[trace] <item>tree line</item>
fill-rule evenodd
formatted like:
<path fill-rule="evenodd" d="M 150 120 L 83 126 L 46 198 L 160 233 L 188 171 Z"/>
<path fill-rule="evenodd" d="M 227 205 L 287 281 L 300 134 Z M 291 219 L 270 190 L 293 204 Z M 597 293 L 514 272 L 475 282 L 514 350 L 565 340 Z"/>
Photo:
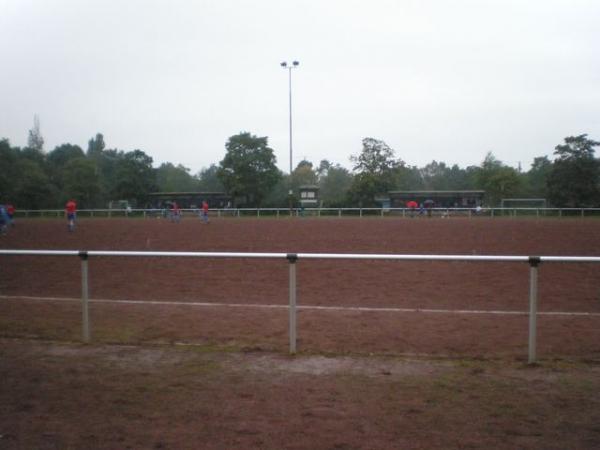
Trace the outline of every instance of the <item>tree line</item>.
<path fill-rule="evenodd" d="M 106 208 L 111 200 L 127 200 L 134 206 L 143 207 L 150 206 L 148 194 L 155 192 L 226 192 L 233 198 L 235 206 L 285 207 L 291 202 L 298 204 L 298 187 L 305 185 L 316 185 L 320 187 L 319 196 L 324 207 L 363 207 L 380 206 L 377 200 L 392 190 L 484 190 L 486 206 L 498 206 L 502 198 L 546 198 L 550 205 L 558 207 L 600 207 L 600 160 L 595 158 L 594 150 L 600 143 L 589 139 L 586 134 L 567 137 L 555 147 L 553 160 L 545 156 L 536 157 L 528 171 L 524 172 L 504 164 L 489 151 L 480 165 L 463 168 L 434 160 L 423 167 L 407 165 L 384 141 L 372 138 L 363 139 L 361 152 L 351 157 L 352 171 L 324 158 L 317 165 L 307 160 L 300 161 L 290 176 L 276 167 L 276 158 L 267 138 L 244 132 L 230 137 L 226 143 L 224 159 L 194 174 L 180 164 L 164 163 L 154 169 L 152 158 L 140 149 L 129 151 L 107 148 L 102 133 L 91 138 L 85 151 L 77 145 L 63 144 L 48 152 L 43 151 L 44 142 L 37 121 L 29 132 L 28 144 L 25 148 L 12 147 L 8 139 L 0 139 L 0 201 L 12 203 L 21 209 L 58 208 L 71 198 L 77 199 L 80 208 Z"/>

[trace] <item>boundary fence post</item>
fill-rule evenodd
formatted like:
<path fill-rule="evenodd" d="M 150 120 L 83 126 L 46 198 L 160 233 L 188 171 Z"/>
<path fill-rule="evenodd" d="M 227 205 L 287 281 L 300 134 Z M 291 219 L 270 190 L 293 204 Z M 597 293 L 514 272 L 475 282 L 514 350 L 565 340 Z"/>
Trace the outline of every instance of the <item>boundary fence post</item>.
<path fill-rule="evenodd" d="M 296 263 L 298 258 L 297 254 L 287 254 L 287 258 L 289 263 L 289 354 L 296 354 L 296 342 L 297 338 L 296 319 Z"/>
<path fill-rule="evenodd" d="M 82 290 L 82 339 L 84 343 L 90 343 L 89 304 L 88 264 L 88 255 L 87 251 L 80 251 L 79 256 L 81 260 L 81 268 Z"/>
<path fill-rule="evenodd" d="M 536 362 L 536 343 L 537 321 L 537 307 L 538 285 L 538 267 L 541 261 L 539 257 L 529 256 L 530 274 L 529 307 L 529 331 L 528 354 L 528 363 L 532 364 Z"/>

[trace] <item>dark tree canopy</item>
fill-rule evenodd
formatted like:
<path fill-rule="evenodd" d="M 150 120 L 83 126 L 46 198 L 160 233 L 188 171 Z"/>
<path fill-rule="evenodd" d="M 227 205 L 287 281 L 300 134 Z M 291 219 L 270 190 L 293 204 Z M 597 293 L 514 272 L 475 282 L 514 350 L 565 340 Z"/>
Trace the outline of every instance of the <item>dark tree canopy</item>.
<path fill-rule="evenodd" d="M 555 147 L 553 161 L 547 155 L 535 158 L 529 171 L 523 172 L 503 163 L 490 152 L 479 166 L 461 167 L 434 160 L 423 167 L 406 165 L 384 141 L 370 137 L 362 140 L 362 151 L 350 158 L 354 169 L 350 171 L 329 159 L 322 159 L 317 165 L 305 159 L 299 162 L 291 174 L 284 174 L 277 168 L 274 152 L 268 145 L 268 137 L 258 137 L 246 132 L 231 136 L 225 144 L 225 156 L 219 164 L 213 164 L 194 175 L 184 166 L 167 162 L 154 169 L 152 157 L 141 150 L 127 151 L 107 147 L 104 136 L 99 132 L 90 139 L 85 153 L 79 146 L 65 143 L 46 153 L 36 117 L 27 148 L 12 147 L 7 139 L 0 139 L 0 201 L 14 204 L 19 209 L 62 208 L 66 199 L 73 197 L 84 208 L 106 208 L 112 200 L 127 200 L 139 207 L 148 205 L 148 194 L 155 191 L 198 191 L 229 192 L 237 206 L 288 207 L 290 185 L 294 193 L 293 199 L 298 206 L 298 188 L 302 185 L 319 185 L 320 199 L 324 207 L 378 207 L 391 190 L 459 190 L 484 189 L 486 206 L 499 206 L 501 198 L 547 198 L 551 207 L 581 207 L 600 206 L 600 162 L 595 156 L 595 149 L 600 143 L 591 139 L 585 134 L 566 137 L 563 143 Z"/>
<path fill-rule="evenodd" d="M 394 150 L 383 141 L 372 138 L 365 138 L 362 142 L 362 150 L 360 154 L 356 156 L 351 156 L 351 160 L 354 164 L 354 170 L 356 174 L 353 179 L 353 183 L 349 191 L 349 195 L 352 201 L 361 206 L 377 206 L 376 197 L 384 195 L 389 191 L 394 189 L 397 183 L 398 169 L 404 166 L 404 162 L 400 159 L 395 158 Z"/>
<path fill-rule="evenodd" d="M 226 144 L 226 155 L 220 163 L 218 174 L 227 192 L 237 200 L 242 199 L 249 205 L 260 206 L 269 192 L 277 183 L 280 177 L 280 173 L 276 166 L 276 159 L 273 151 L 268 145 L 268 138 L 254 136 L 246 131 L 237 135 L 231 136 Z"/>
<path fill-rule="evenodd" d="M 588 139 L 586 134 L 576 136 L 565 137 L 565 143 L 556 147 L 554 153 L 557 157 L 547 178 L 547 187 L 550 200 L 555 206 L 578 207 L 588 207 L 600 205 L 600 163 L 594 156 L 594 147 L 599 146 L 600 142 Z"/>

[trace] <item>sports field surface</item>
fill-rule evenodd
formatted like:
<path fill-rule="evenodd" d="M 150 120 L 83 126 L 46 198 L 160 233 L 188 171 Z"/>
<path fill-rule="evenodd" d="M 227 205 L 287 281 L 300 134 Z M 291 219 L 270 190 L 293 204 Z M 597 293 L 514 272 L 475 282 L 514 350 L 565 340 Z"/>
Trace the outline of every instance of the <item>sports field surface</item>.
<path fill-rule="evenodd" d="M 93 257 L 88 260 L 92 345 L 81 345 L 80 262 L 78 257 L 0 256 L 0 376 L 4 381 L 0 396 L 0 448 L 48 448 L 81 447 L 114 448 L 446 448 L 451 447 L 598 448 L 600 437 L 600 264 L 546 263 L 539 268 L 538 366 L 527 367 L 529 268 L 528 263 L 298 260 L 298 356 L 288 356 L 288 261 L 281 260 L 132 257 Z M 600 223 L 595 219 L 383 218 L 304 218 L 256 219 L 214 218 L 208 226 L 188 216 L 179 225 L 163 219 L 82 219 L 72 234 L 63 220 L 23 219 L 0 240 L 0 248 L 21 249 L 400 254 L 562 256 L 600 256 Z"/>

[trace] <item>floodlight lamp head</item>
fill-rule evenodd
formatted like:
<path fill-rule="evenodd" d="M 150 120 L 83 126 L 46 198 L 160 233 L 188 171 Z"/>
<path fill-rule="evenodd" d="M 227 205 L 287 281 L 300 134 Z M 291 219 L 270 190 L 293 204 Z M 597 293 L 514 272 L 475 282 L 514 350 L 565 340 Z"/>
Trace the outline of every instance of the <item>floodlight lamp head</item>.
<path fill-rule="evenodd" d="M 287 66 L 287 62 L 282 62 L 280 63 L 281 67 L 286 68 Z"/>
<path fill-rule="evenodd" d="M 293 61 L 293 66 L 298 66 L 299 65 L 299 61 Z"/>

